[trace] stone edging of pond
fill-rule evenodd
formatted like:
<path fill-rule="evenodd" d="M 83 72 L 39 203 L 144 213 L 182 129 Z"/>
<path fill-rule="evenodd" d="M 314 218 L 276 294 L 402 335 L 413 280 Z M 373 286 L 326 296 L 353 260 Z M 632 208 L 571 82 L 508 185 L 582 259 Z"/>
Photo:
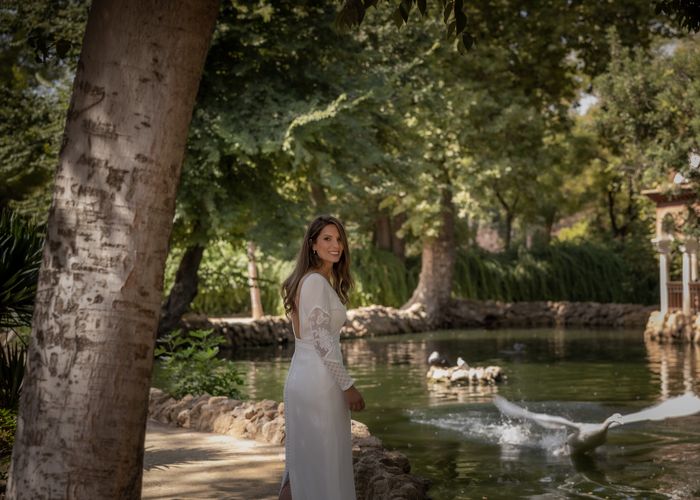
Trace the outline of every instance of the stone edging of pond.
<path fill-rule="evenodd" d="M 282 446 L 285 440 L 284 417 L 284 404 L 271 400 L 253 402 L 206 395 L 194 397 L 188 394 L 178 401 L 157 388 L 151 388 L 150 392 L 148 413 L 149 417 L 159 422 L 195 430 L 229 435 Z M 406 456 L 399 452 L 386 450 L 379 439 L 369 433 L 367 426 L 352 420 L 353 465 L 358 499 L 427 500 L 428 481 L 410 474 L 410 464 Z"/>
<path fill-rule="evenodd" d="M 417 305 L 405 310 L 377 305 L 348 310 L 348 321 L 341 331 L 342 338 L 352 338 L 428 331 L 440 328 L 550 327 L 555 326 L 586 327 L 643 328 L 655 307 L 632 304 L 599 303 L 591 302 L 554 302 L 550 301 L 506 303 L 494 301 L 460 300 L 452 300 L 437 325 L 430 323 L 422 307 Z M 281 344 L 294 341 L 289 320 L 282 316 L 267 316 L 253 321 L 236 318 L 213 318 L 191 315 L 183 319 L 186 329 L 213 329 L 227 338 L 230 348 L 248 347 Z"/>
<path fill-rule="evenodd" d="M 694 315 L 686 315 L 679 311 L 674 311 L 663 314 L 659 311 L 653 311 L 649 317 L 646 327 L 644 335 L 645 340 L 649 340 L 661 343 L 689 343 L 700 344 L 700 314 Z"/>

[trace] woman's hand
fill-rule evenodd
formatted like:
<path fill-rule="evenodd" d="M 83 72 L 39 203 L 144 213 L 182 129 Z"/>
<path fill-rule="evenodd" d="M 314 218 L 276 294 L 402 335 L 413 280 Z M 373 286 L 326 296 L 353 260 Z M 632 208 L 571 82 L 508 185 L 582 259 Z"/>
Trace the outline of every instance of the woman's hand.
<path fill-rule="evenodd" d="M 344 391 L 345 398 L 349 408 L 352 411 L 362 411 L 365 407 L 365 403 L 363 398 L 360 392 L 353 386 Z"/>

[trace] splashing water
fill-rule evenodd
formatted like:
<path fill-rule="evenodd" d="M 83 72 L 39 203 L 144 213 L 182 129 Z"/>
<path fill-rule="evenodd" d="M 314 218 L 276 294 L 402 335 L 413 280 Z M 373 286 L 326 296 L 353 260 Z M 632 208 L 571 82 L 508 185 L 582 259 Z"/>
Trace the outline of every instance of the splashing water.
<path fill-rule="evenodd" d="M 491 443 L 500 445 L 503 449 L 501 454 L 503 459 L 514 458 L 520 455 L 521 448 L 539 449 L 552 456 L 557 457 L 568 454 L 566 444 L 566 430 L 550 430 L 544 431 L 526 422 L 517 422 L 508 420 L 492 413 L 471 411 L 443 413 L 439 415 L 435 415 L 428 411 L 413 410 L 408 412 L 413 422 L 457 432 L 470 441 Z"/>

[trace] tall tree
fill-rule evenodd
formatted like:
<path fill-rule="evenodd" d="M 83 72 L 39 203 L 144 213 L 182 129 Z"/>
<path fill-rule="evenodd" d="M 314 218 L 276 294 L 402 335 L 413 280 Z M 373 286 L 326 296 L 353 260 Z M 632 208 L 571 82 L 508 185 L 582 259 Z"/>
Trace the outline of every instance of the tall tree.
<path fill-rule="evenodd" d="M 301 124 L 313 119 L 346 92 L 352 92 L 360 72 L 344 61 L 360 58 L 359 44 L 348 34 L 339 34 L 333 29 L 334 5 L 322 0 L 304 2 L 278 0 L 263 3 L 234 2 L 223 4 L 205 67 L 190 134 L 182 182 L 178 194 L 173 245 L 186 248 L 174 284 L 164 307 L 160 330 L 165 331 L 175 326 L 197 292 L 197 274 L 200 261 L 188 258 L 196 249 L 220 238 L 241 243 L 252 239 L 260 249 L 290 257 L 288 243 L 312 212 L 328 210 L 322 179 L 315 173 L 323 158 L 319 156 L 315 161 L 296 161 L 302 152 L 290 149 L 289 135 L 301 129 Z M 291 184 L 299 188 L 300 194 L 291 189 Z"/>
<path fill-rule="evenodd" d="M 176 2 L 95 0 L 91 8 L 75 80 L 57 172 L 40 275 L 26 375 L 8 487 L 9 499 L 62 497 L 77 498 L 140 498 L 140 492 L 148 391 L 153 359 L 154 336 L 160 307 L 162 279 L 176 191 L 193 106 L 218 7 L 217 0 L 181 0 Z"/>

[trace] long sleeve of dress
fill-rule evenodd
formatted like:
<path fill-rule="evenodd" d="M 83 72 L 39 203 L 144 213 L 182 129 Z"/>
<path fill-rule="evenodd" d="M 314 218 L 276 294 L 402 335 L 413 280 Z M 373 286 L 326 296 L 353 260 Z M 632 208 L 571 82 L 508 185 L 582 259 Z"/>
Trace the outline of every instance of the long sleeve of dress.
<path fill-rule="evenodd" d="M 354 384 L 354 380 L 350 376 L 344 366 L 340 346 L 339 335 L 334 335 L 331 330 L 331 309 L 328 285 L 322 276 L 314 273 L 308 276 L 303 283 L 300 295 L 300 309 L 306 320 L 310 335 L 310 339 L 316 351 L 341 390 L 346 390 Z"/>

